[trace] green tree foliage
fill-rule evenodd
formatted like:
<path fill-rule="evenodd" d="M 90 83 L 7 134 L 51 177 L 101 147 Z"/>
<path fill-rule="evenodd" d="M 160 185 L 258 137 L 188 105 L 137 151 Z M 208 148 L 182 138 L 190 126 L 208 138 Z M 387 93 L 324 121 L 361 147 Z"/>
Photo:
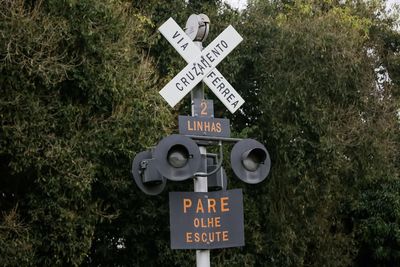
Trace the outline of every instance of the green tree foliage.
<path fill-rule="evenodd" d="M 156 197 L 145 196 L 130 179 L 131 161 L 136 153 L 156 144 L 162 137 L 176 130 L 175 113 L 188 113 L 188 103 L 171 110 L 157 93 L 186 63 L 157 31 L 162 22 L 172 16 L 182 28 L 191 13 L 206 13 L 211 19 L 211 33 L 204 47 L 231 23 L 245 39 L 218 67 L 246 101 L 241 111 L 231 117 L 234 135 L 255 138 L 266 144 L 271 155 L 273 167 L 268 180 L 257 186 L 246 185 L 234 178 L 226 163 L 230 188 L 244 187 L 246 247 L 211 251 L 212 266 L 396 266 L 400 260 L 400 219 L 399 172 L 400 166 L 399 99 L 400 95 L 399 32 L 394 29 L 395 17 L 387 15 L 382 1 L 295 0 L 254 1 L 240 14 L 219 1 L 114 1 L 74 0 L 26 1 L 19 0 L 0 2 L 0 249 L 1 266 L 194 266 L 195 252 L 169 249 L 168 191 L 191 191 L 193 182 L 169 183 L 165 192 Z M 227 111 L 216 99 L 216 116 L 221 117 Z"/>
<path fill-rule="evenodd" d="M 146 30 L 150 21 L 139 13 L 135 13 L 128 2 L 86 1 L 38 1 L 32 5 L 19 1 L 1 1 L 1 91 L 0 112 L 1 116 L 0 141 L 0 205 L 1 209 L 0 256 L 3 266 L 56 266 L 61 265 L 78 266 L 87 258 L 96 236 L 96 224 L 114 218 L 119 214 L 129 212 L 137 199 L 129 176 L 130 162 L 135 152 L 153 143 L 169 130 L 172 123 L 170 113 L 158 95 L 157 75 L 152 62 L 140 45 L 147 42 L 148 34 Z M 122 203 L 128 206 L 122 213 Z M 102 235 L 102 239 L 110 241 L 109 237 Z M 114 236 L 120 234 L 116 229 Z"/>
<path fill-rule="evenodd" d="M 398 166 L 399 148 L 399 125 L 395 114 L 399 104 L 394 97 L 396 88 L 394 84 L 378 83 L 376 70 L 382 63 L 382 52 L 389 53 L 383 46 L 376 47 L 384 41 L 379 35 L 385 29 L 392 34 L 393 40 L 399 34 L 389 30 L 390 24 L 374 15 L 380 6 L 370 6 L 358 0 L 344 5 L 334 1 L 276 1 L 270 3 L 254 2 L 252 6 L 244 15 L 241 31 L 246 37 L 242 55 L 238 60 L 243 63 L 243 69 L 236 77 L 235 87 L 239 88 L 247 101 L 243 114 L 236 115 L 234 125 L 253 124 L 251 135 L 261 137 L 271 152 L 273 164 L 271 179 L 254 196 L 266 211 L 253 222 L 259 229 L 247 242 L 257 244 L 256 265 L 279 266 L 345 266 L 354 265 L 365 266 L 366 261 L 374 265 L 390 266 L 398 261 L 399 239 L 398 195 L 395 188 L 399 178 Z M 389 214 L 372 210 L 373 205 L 378 205 Z M 380 201 L 387 193 L 388 203 Z M 376 188 L 377 183 L 390 192 Z"/>
<path fill-rule="evenodd" d="M 357 203 L 356 212 L 354 217 L 357 218 L 357 226 L 356 233 L 359 246 L 359 252 L 356 260 L 357 266 L 396 266 L 400 258 L 400 239 L 399 232 L 400 203 L 399 199 L 400 185 L 399 179 L 390 179 L 380 179 L 363 186 L 359 201 Z"/>

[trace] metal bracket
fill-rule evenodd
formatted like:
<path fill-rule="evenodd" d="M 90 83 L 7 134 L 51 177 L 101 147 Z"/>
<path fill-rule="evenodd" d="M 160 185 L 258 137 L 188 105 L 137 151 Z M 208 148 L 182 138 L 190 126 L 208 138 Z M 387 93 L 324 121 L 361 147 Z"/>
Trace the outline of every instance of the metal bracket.
<path fill-rule="evenodd" d="M 190 135 L 184 135 L 194 140 L 205 141 L 210 141 L 217 142 L 215 141 L 224 142 L 238 142 L 244 139 L 240 138 L 236 138 L 224 137 L 206 136 Z"/>
<path fill-rule="evenodd" d="M 207 177 L 214 174 L 215 173 L 219 171 L 222 165 L 223 160 L 223 156 L 222 141 L 220 141 L 218 142 L 219 148 L 219 161 L 216 168 L 212 171 L 208 173 L 198 172 L 194 174 L 195 177 L 202 176 L 207 176 Z"/>

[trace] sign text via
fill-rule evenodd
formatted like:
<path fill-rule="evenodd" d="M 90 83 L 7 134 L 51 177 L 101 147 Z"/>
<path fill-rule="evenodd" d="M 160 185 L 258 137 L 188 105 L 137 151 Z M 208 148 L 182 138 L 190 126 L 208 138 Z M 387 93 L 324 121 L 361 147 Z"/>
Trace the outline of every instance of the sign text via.
<path fill-rule="evenodd" d="M 188 64 L 185 68 L 170 81 L 160 92 L 163 98 L 173 107 L 202 80 L 213 92 L 228 109 L 233 113 L 244 103 L 243 99 L 226 79 L 222 75 L 215 67 L 242 41 L 242 38 L 232 26 L 228 26 L 221 34 L 202 51 L 196 46 L 193 42 L 171 17 L 164 24 L 160 26 L 159 30 L 163 35 L 185 60 Z"/>

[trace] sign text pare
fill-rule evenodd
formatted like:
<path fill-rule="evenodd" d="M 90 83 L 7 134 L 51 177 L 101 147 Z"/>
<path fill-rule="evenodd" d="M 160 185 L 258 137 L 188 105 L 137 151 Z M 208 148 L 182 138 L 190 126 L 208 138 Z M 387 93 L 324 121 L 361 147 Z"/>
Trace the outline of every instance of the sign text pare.
<path fill-rule="evenodd" d="M 172 249 L 208 249 L 244 246 L 243 213 L 243 200 L 241 188 L 235 190 L 208 192 L 170 192 L 170 212 L 171 246 Z"/>

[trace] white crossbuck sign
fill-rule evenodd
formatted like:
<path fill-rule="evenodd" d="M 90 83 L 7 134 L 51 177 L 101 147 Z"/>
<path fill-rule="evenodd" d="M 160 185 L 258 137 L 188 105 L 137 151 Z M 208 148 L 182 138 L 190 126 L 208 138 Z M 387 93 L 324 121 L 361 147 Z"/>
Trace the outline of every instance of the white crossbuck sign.
<path fill-rule="evenodd" d="M 216 67 L 243 39 L 233 27 L 229 26 L 202 51 L 200 50 L 172 18 L 169 18 L 164 24 L 160 26 L 159 30 L 162 34 L 184 59 L 189 64 L 184 68 L 159 92 L 172 108 L 203 79 L 206 84 L 229 110 L 233 113 L 244 103 L 243 99 L 226 79 L 222 75 L 216 68 Z"/>

